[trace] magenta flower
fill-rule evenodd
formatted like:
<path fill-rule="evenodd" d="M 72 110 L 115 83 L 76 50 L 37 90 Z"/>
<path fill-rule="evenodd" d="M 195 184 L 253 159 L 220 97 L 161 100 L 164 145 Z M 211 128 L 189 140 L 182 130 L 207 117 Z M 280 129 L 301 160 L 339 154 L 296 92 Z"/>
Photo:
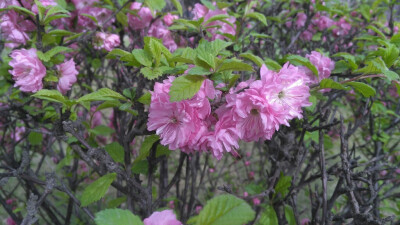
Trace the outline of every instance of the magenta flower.
<path fill-rule="evenodd" d="M 14 11 L 8 11 L 7 13 L 0 17 L 0 30 L 6 41 L 10 42 L 6 44 L 7 47 L 14 48 L 18 46 L 20 44 L 26 44 L 27 40 L 31 40 L 26 32 L 33 31 L 35 27 L 33 23 L 29 20 L 25 20 L 23 16 Z"/>
<path fill-rule="evenodd" d="M 307 19 L 307 15 L 304 13 L 298 13 L 297 16 L 296 22 L 295 22 L 297 30 L 298 29 L 305 26 L 306 21 Z"/>
<path fill-rule="evenodd" d="M 137 15 L 128 14 L 128 22 L 132 29 L 137 30 L 145 28 L 149 26 L 153 18 L 153 16 L 150 9 L 147 7 L 142 6 L 142 3 L 137 2 L 133 2 L 130 8 L 130 10 L 132 10 L 137 11 Z"/>
<path fill-rule="evenodd" d="M 171 13 L 167 13 L 163 18 L 164 23 L 168 26 L 171 26 L 173 23 L 173 21 L 179 18 L 177 15 L 172 15 Z"/>
<path fill-rule="evenodd" d="M 106 51 L 110 51 L 115 47 L 119 46 L 120 44 L 120 39 L 118 35 L 114 34 L 109 34 L 102 32 L 97 32 L 96 34 L 94 46 L 95 49 L 105 49 Z"/>
<path fill-rule="evenodd" d="M 75 63 L 72 58 L 70 60 L 59 65 L 57 65 L 57 68 L 58 72 L 61 76 L 58 83 L 57 88 L 62 94 L 66 94 L 67 91 L 71 89 L 71 87 L 77 80 L 77 76 L 79 72 L 76 70 Z"/>
<path fill-rule="evenodd" d="M 28 50 L 24 49 L 12 51 L 11 56 L 12 60 L 8 63 L 14 69 L 9 71 L 12 75 L 14 80 L 16 81 L 14 86 L 16 87 L 19 86 L 21 91 L 26 92 L 36 92 L 42 89 L 43 85 L 42 81 L 46 74 L 46 69 L 42 63 L 38 58 L 36 54 L 37 50 L 32 48 Z"/>
<path fill-rule="evenodd" d="M 317 68 L 319 76 L 318 79 L 312 72 L 312 71 L 305 67 L 301 67 L 301 68 L 309 78 L 309 82 L 312 83 L 317 83 L 321 81 L 321 80 L 329 77 L 331 73 L 332 69 L 333 71 L 335 67 L 335 62 L 328 57 L 327 57 L 316 51 L 312 51 L 311 54 L 307 54 L 306 56 L 315 67 Z"/>
<path fill-rule="evenodd" d="M 317 26 L 320 31 L 322 31 L 329 28 L 334 25 L 334 21 L 328 17 L 323 15 L 321 16 L 319 13 L 313 18 L 312 23 L 316 26 Z"/>
<path fill-rule="evenodd" d="M 163 210 L 165 211 L 157 212 L 153 212 L 153 214 L 149 217 L 143 220 L 144 224 L 145 225 L 182 225 L 182 224 L 178 219 L 177 221 L 176 216 L 173 211 L 174 210 Z"/>
<path fill-rule="evenodd" d="M 352 26 L 342 17 L 337 21 L 335 25 L 338 26 L 332 30 L 333 34 L 336 36 L 344 36 L 348 34 L 351 29 Z"/>

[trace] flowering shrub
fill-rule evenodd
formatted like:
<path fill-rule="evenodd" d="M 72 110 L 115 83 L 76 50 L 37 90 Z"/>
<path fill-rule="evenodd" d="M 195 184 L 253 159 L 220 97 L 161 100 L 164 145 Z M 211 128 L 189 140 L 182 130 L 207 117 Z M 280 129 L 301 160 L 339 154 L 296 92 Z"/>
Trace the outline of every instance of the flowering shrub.
<path fill-rule="evenodd" d="M 303 0 L 293 1 L 237 1 L 121 0 L 111 1 L 89 0 L 2 0 L 0 4 L 0 187 L 0 217 L 5 224 L 115 224 L 126 225 L 233 224 L 398 224 L 400 220 L 399 190 L 398 185 L 400 179 L 399 146 L 400 40 L 399 6 L 395 0 L 348 1 L 344 2 Z"/>

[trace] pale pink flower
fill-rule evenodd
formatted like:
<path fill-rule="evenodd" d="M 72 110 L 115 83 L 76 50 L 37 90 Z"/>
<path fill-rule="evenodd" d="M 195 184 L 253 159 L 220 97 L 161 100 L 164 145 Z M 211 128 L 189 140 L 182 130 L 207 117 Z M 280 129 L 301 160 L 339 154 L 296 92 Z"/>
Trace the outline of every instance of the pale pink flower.
<path fill-rule="evenodd" d="M 243 195 L 244 197 L 248 197 L 249 196 L 248 192 L 244 192 Z"/>
<path fill-rule="evenodd" d="M 260 199 L 256 198 L 252 198 L 254 199 L 252 200 L 254 205 L 256 206 L 261 204 L 261 203 Z"/>
<path fill-rule="evenodd" d="M 207 7 L 201 4 L 197 3 L 196 3 L 193 10 L 194 18 L 192 19 L 197 20 L 205 16 L 208 12 L 209 11 Z"/>
<path fill-rule="evenodd" d="M 245 161 L 245 166 L 248 166 L 252 163 L 250 161 Z"/>
<path fill-rule="evenodd" d="M 196 206 L 195 210 L 197 215 L 198 213 L 199 215 L 200 211 L 204 208 L 201 206 Z"/>
<path fill-rule="evenodd" d="M 214 168 L 210 168 L 209 171 L 210 173 L 214 173 L 215 172 Z"/>
<path fill-rule="evenodd" d="M 51 6 L 55 6 L 58 4 L 53 0 L 39 0 L 39 1 L 44 7 Z M 31 10 L 33 12 L 36 14 L 38 13 L 38 8 L 36 4 L 33 4 Z"/>
<path fill-rule="evenodd" d="M 309 220 L 311 219 L 305 218 L 301 220 L 300 224 L 303 225 L 309 225 L 311 221 Z"/>
<path fill-rule="evenodd" d="M 323 15 L 320 15 L 319 13 L 313 18 L 312 23 L 316 26 L 317 26 L 320 31 L 322 31 L 329 28 L 334 25 L 334 21 L 328 17 Z"/>
<path fill-rule="evenodd" d="M 112 19 L 108 20 L 112 12 L 111 10 L 104 8 L 94 7 L 89 7 L 91 6 L 83 8 L 77 12 L 78 17 L 77 22 L 78 30 L 86 30 L 93 29 L 97 28 L 97 25 L 101 27 L 106 28 L 110 26 L 115 20 L 115 18 L 110 18 Z M 87 14 L 92 16 L 97 19 L 97 24 L 91 19 L 86 16 L 82 15 L 83 14 Z"/>
<path fill-rule="evenodd" d="M 12 75 L 14 80 L 16 81 L 14 86 L 16 87 L 19 86 L 21 91 L 26 92 L 36 92 L 42 89 L 43 85 L 42 81 L 46 74 L 46 69 L 42 63 L 38 58 L 36 54 L 36 49 L 33 48 L 28 50 L 24 49 L 16 50 L 12 51 L 11 56 L 12 60 L 8 63 L 14 69 L 9 71 Z"/>
<path fill-rule="evenodd" d="M 27 33 L 35 29 L 35 25 L 29 20 L 25 20 L 23 16 L 12 10 L 7 12 L 7 13 L 0 17 L 0 29 L 1 33 L 6 41 L 7 41 L 6 46 L 11 48 L 15 48 L 20 44 L 25 44 L 30 39 Z"/>
<path fill-rule="evenodd" d="M 167 13 L 163 18 L 164 23 L 168 26 L 171 26 L 173 23 L 173 21 L 179 18 L 177 15 L 172 15 L 171 13 Z"/>
<path fill-rule="evenodd" d="M 118 35 L 114 34 L 109 34 L 102 32 L 97 32 L 96 34 L 94 46 L 95 49 L 105 49 L 106 51 L 110 51 L 115 47 L 119 46 L 120 44 L 120 39 Z"/>
<path fill-rule="evenodd" d="M 304 13 L 299 13 L 298 12 L 297 17 L 295 24 L 297 29 L 304 27 L 307 19 L 307 15 Z"/>
<path fill-rule="evenodd" d="M 311 83 L 317 83 L 321 81 L 321 80 L 329 77 L 331 73 L 332 69 L 333 71 L 335 67 L 335 62 L 328 57 L 327 57 L 316 51 L 312 51 L 311 54 L 307 54 L 306 56 L 315 67 L 317 68 L 319 77 L 317 78 L 309 69 L 305 67 L 301 67 L 304 71 L 309 77 Z"/>
<path fill-rule="evenodd" d="M 178 220 L 177 221 L 176 216 L 173 211 L 174 210 L 163 210 L 165 211 L 157 212 L 153 212 L 153 214 L 149 217 L 143 220 L 144 224 L 145 225 L 179 225 L 183 224 Z"/>
<path fill-rule="evenodd" d="M 77 81 L 77 76 L 79 72 L 76 70 L 75 63 L 73 59 L 70 59 L 70 60 L 56 66 L 59 74 L 60 74 L 59 83 L 58 81 L 57 89 L 63 94 L 64 94 L 69 90 L 70 90 L 72 85 Z"/>
<path fill-rule="evenodd" d="M 11 5 L 20 6 L 19 2 L 16 0 L 4 0 L 0 2 L 0 9 L 2 8 L 6 8 Z"/>
<path fill-rule="evenodd" d="M 153 18 L 153 16 L 150 9 L 147 7 L 142 6 L 142 3 L 137 2 L 133 2 L 130 8 L 130 10 L 132 10 L 137 11 L 137 15 L 128 14 L 128 22 L 132 29 L 137 30 L 145 28 L 149 26 Z"/>
<path fill-rule="evenodd" d="M 97 0 L 71 0 L 77 10 L 80 10 L 86 7 L 90 6 L 94 5 L 92 4 L 99 1 Z"/>
<path fill-rule="evenodd" d="M 335 37 L 339 36 L 344 36 L 348 34 L 352 27 L 343 17 L 339 19 L 335 24 L 337 27 L 332 30 L 333 33 Z"/>
<path fill-rule="evenodd" d="M 165 46 L 171 51 L 173 52 L 174 51 L 178 48 L 178 45 L 176 44 L 172 34 L 168 27 L 163 24 L 161 20 L 156 20 L 151 26 L 149 29 L 148 34 L 150 36 L 155 37 L 162 40 L 164 45 Z"/>

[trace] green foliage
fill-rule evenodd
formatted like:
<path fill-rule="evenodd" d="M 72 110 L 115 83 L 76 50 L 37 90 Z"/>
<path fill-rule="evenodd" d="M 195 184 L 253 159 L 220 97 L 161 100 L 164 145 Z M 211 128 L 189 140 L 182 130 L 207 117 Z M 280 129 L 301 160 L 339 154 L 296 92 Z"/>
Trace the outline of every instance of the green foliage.
<path fill-rule="evenodd" d="M 318 77 L 318 70 L 316 68 L 307 58 L 296 55 L 291 55 L 286 58 L 291 64 L 298 66 L 305 66 L 312 71 L 315 76 Z"/>
<path fill-rule="evenodd" d="M 116 179 L 117 175 L 116 173 L 111 173 L 103 176 L 98 179 L 85 188 L 85 189 L 80 199 L 81 200 L 81 204 L 83 207 L 87 206 L 92 203 L 101 199 L 106 193 L 108 189 L 112 182 Z"/>
<path fill-rule="evenodd" d="M 289 189 L 291 185 L 292 177 L 290 176 L 286 176 L 282 174 L 281 172 L 280 177 L 275 187 L 275 192 L 281 194 L 282 198 L 286 196 L 286 195 L 289 191 Z"/>
<path fill-rule="evenodd" d="M 371 97 L 375 95 L 376 93 L 375 89 L 369 85 L 364 83 L 358 82 L 348 82 L 345 84 L 352 86 L 354 89 L 356 91 L 363 95 L 365 97 Z"/>
<path fill-rule="evenodd" d="M 114 161 L 122 163 L 124 162 L 124 148 L 117 142 L 113 142 L 105 146 L 105 149 L 112 158 Z"/>
<path fill-rule="evenodd" d="M 135 158 L 134 163 L 138 162 L 144 159 L 148 156 L 149 156 L 151 148 L 152 148 L 153 144 L 159 140 L 159 136 L 157 135 L 151 135 L 147 137 L 146 137 L 142 144 L 140 149 L 139 152 L 138 156 Z"/>
<path fill-rule="evenodd" d="M 231 195 L 221 195 L 212 199 L 207 202 L 203 209 L 193 222 L 197 225 L 222 225 L 226 224 L 235 225 L 241 225 L 250 221 L 254 219 L 255 213 L 247 203 L 243 200 L 235 197 Z"/>
<path fill-rule="evenodd" d="M 102 88 L 97 91 L 83 96 L 76 101 L 79 102 L 77 103 L 89 101 L 87 102 L 96 101 L 102 101 L 123 100 L 127 100 L 124 96 L 110 89 L 106 88 Z"/>
<path fill-rule="evenodd" d="M 275 211 L 273 207 L 274 206 L 268 205 L 265 208 L 264 212 L 261 215 L 261 219 L 260 217 L 259 224 L 262 225 L 267 225 L 278 224 L 278 219 Z"/>
<path fill-rule="evenodd" d="M 31 145 L 37 145 L 41 144 L 41 143 L 43 139 L 43 137 L 42 133 L 34 132 L 30 132 L 28 136 L 28 139 Z"/>
<path fill-rule="evenodd" d="M 206 77 L 194 75 L 184 75 L 186 76 L 181 76 L 177 78 L 172 82 L 172 87 L 171 85 L 169 94 L 170 98 L 170 101 L 173 102 L 179 101 L 192 98 L 199 90 L 202 84 Z"/>
<path fill-rule="evenodd" d="M 245 15 L 245 17 L 251 18 L 259 21 L 265 26 L 269 25 L 267 24 L 267 20 L 265 16 L 263 14 L 256 12 L 252 12 Z"/>
<path fill-rule="evenodd" d="M 324 79 L 322 80 L 321 80 L 320 84 L 320 88 L 323 89 L 328 88 L 342 90 L 348 90 L 348 88 L 347 88 L 341 84 L 332 80 L 333 79 Z"/>
<path fill-rule="evenodd" d="M 96 213 L 95 218 L 96 225 L 116 225 L 114 224 L 123 225 L 143 225 L 143 223 L 139 217 L 133 214 L 128 210 L 118 209 L 106 209 Z"/>
<path fill-rule="evenodd" d="M 288 225 L 295 225 L 297 224 L 293 210 L 291 206 L 287 205 L 284 206 L 285 217 L 288 222 Z"/>

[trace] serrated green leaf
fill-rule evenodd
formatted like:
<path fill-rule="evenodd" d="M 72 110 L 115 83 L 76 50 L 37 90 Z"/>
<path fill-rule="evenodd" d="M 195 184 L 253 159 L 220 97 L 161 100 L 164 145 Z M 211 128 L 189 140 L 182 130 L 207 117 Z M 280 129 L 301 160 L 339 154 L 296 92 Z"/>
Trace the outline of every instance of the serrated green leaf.
<path fill-rule="evenodd" d="M 390 68 L 399 56 L 399 50 L 395 45 L 391 44 L 389 44 L 385 49 L 383 57 L 383 59 L 387 67 Z"/>
<path fill-rule="evenodd" d="M 396 72 L 388 70 L 386 71 L 384 71 L 383 74 L 387 77 L 389 81 L 395 80 L 399 80 L 399 76 Z"/>
<path fill-rule="evenodd" d="M 120 197 L 115 199 L 110 200 L 107 204 L 107 208 L 115 208 L 122 204 L 122 203 L 126 202 L 127 198 L 126 196 L 122 196 L 124 197 Z"/>
<path fill-rule="evenodd" d="M 352 55 L 348 53 L 344 52 L 339 52 L 341 53 L 337 53 L 332 56 L 335 57 L 343 57 L 348 63 L 348 64 L 352 70 L 354 70 L 358 68 L 358 65 L 356 64 L 355 57 Z"/>
<path fill-rule="evenodd" d="M 345 84 L 353 87 L 355 91 L 359 92 L 360 93 L 365 97 L 371 97 L 375 95 L 376 93 L 375 89 L 367 84 L 359 82 L 349 82 Z"/>
<path fill-rule="evenodd" d="M 180 0 L 171 0 L 171 2 L 172 2 L 174 6 L 177 10 L 178 11 L 180 16 L 182 17 L 183 13 L 182 6 L 180 2 L 178 1 Z"/>
<path fill-rule="evenodd" d="M 294 213 L 292 207 L 288 205 L 285 205 L 284 209 L 285 213 L 285 217 L 288 222 L 288 225 L 295 225 L 297 224 L 296 221 Z"/>
<path fill-rule="evenodd" d="M 117 142 L 113 142 L 105 146 L 105 149 L 115 162 L 118 162 L 123 163 L 124 161 L 124 148 Z"/>
<path fill-rule="evenodd" d="M 214 56 L 210 53 L 203 49 L 197 49 L 197 59 L 199 59 L 202 63 L 199 63 L 196 59 L 195 63 L 196 65 L 201 67 L 205 67 L 203 63 L 205 63 L 207 66 L 214 69 L 215 67 L 215 63 Z"/>
<path fill-rule="evenodd" d="M 166 4 L 165 0 L 146 0 L 144 1 L 145 5 L 146 5 L 151 9 L 156 11 L 160 11 L 164 8 Z"/>
<path fill-rule="evenodd" d="M 65 104 L 68 99 L 62 95 L 59 91 L 55 90 L 51 90 L 44 89 L 40 90 L 31 96 L 37 98 L 54 102 Z"/>
<path fill-rule="evenodd" d="M 170 98 L 170 102 L 174 102 L 192 98 L 199 90 L 202 84 L 206 77 L 194 75 L 185 75 L 177 78 L 172 82 L 172 87 L 171 85 L 169 94 Z"/>
<path fill-rule="evenodd" d="M 229 59 L 227 60 L 226 60 L 221 64 L 217 70 L 218 72 L 227 71 L 225 70 L 240 71 L 253 71 L 253 67 L 250 65 L 239 60 L 235 59 Z"/>
<path fill-rule="evenodd" d="M 133 164 L 131 169 L 132 173 L 137 174 L 143 174 L 147 175 L 148 173 L 148 161 L 146 160 L 142 160 L 140 161 L 139 161 Z"/>
<path fill-rule="evenodd" d="M 149 92 L 144 94 L 138 99 L 138 103 L 139 102 L 145 105 L 150 105 L 151 101 L 151 95 Z"/>
<path fill-rule="evenodd" d="M 61 46 L 57 46 L 44 53 L 37 51 L 37 54 L 40 60 L 47 62 L 50 61 L 53 56 L 59 53 L 64 52 L 70 52 L 74 50 L 72 49 L 67 47 Z"/>
<path fill-rule="evenodd" d="M 348 90 L 348 88 L 347 88 L 341 84 L 332 80 L 333 79 L 324 79 L 322 80 L 321 80 L 320 84 L 320 88 L 323 89 L 328 88 L 342 90 Z"/>
<path fill-rule="evenodd" d="M 10 5 L 6 8 L 9 10 L 15 10 L 15 11 L 24 13 L 31 16 L 35 17 L 35 13 L 34 13 L 31 11 L 23 7 L 18 6 L 14 5 Z"/>
<path fill-rule="evenodd" d="M 34 132 L 30 132 L 28 136 L 28 140 L 31 145 L 38 145 L 42 143 L 43 137 L 42 133 Z"/>
<path fill-rule="evenodd" d="M 81 197 L 81 207 L 85 207 L 92 203 L 101 199 L 106 193 L 108 189 L 112 182 L 116 179 L 117 175 L 116 173 L 111 173 L 103 176 L 98 179 L 85 188 Z"/>
<path fill-rule="evenodd" d="M 380 36 L 381 38 L 386 39 L 386 36 L 382 33 L 383 32 L 379 30 L 379 29 L 372 25 L 370 25 L 366 27 L 366 29 L 370 29 L 372 30 Z"/>
<path fill-rule="evenodd" d="M 71 15 L 64 14 L 61 14 L 57 15 L 53 15 L 46 18 L 43 22 L 44 25 L 48 25 L 51 21 L 58 19 L 71 17 L 69 16 Z"/>
<path fill-rule="evenodd" d="M 209 18 L 204 24 L 206 25 L 215 21 L 223 21 L 223 20 L 228 18 L 231 16 L 223 14 L 218 14 L 220 15 L 215 15 Z"/>
<path fill-rule="evenodd" d="M 208 75 L 212 73 L 208 70 L 202 67 L 194 66 L 196 67 L 191 68 L 188 72 L 187 74 L 190 75 Z"/>
<path fill-rule="evenodd" d="M 398 46 L 400 46 L 400 33 L 396 34 L 395 34 L 391 37 L 390 42 Z"/>
<path fill-rule="evenodd" d="M 279 224 L 278 221 L 278 219 L 276 213 L 274 209 L 271 205 L 267 205 L 264 212 L 263 212 L 259 221 L 259 224 L 262 225 L 268 225 Z"/>
<path fill-rule="evenodd" d="M 245 15 L 245 17 L 246 17 L 258 20 L 259 21 L 264 25 L 267 26 L 267 22 L 266 18 L 263 14 L 256 12 L 252 12 Z"/>
<path fill-rule="evenodd" d="M 255 216 L 255 212 L 253 210 L 244 200 L 237 198 L 232 195 L 220 195 L 208 201 L 202 210 L 197 218 L 196 223 L 198 225 L 227 225 L 225 224 L 234 225 L 240 225 L 244 224 L 253 220 Z"/>
<path fill-rule="evenodd" d="M 118 101 L 116 100 L 112 100 L 110 101 L 106 101 L 104 102 L 96 108 L 96 112 L 102 110 L 102 109 L 111 108 L 117 108 L 122 104 Z"/>
<path fill-rule="evenodd" d="M 96 225 L 116 225 L 116 221 L 118 225 L 143 225 L 143 223 L 140 218 L 132 213 L 128 210 L 126 210 L 115 208 L 117 209 L 106 209 L 96 213 L 95 218 Z"/>
<path fill-rule="evenodd" d="M 264 61 L 266 66 L 267 66 L 268 69 L 276 71 L 278 71 L 283 67 L 280 64 L 273 60 L 269 58 L 266 58 Z"/>
<path fill-rule="evenodd" d="M 89 129 L 89 132 L 94 134 L 97 135 L 105 136 L 115 133 L 115 130 L 105 125 L 99 125 L 92 129 Z"/>
<path fill-rule="evenodd" d="M 139 153 L 137 157 L 135 158 L 134 163 L 138 162 L 144 159 L 148 156 L 149 156 L 150 151 L 153 144 L 159 140 L 159 136 L 157 135 L 149 135 L 151 136 L 147 136 L 143 142 L 139 151 Z"/>
<path fill-rule="evenodd" d="M 93 101 L 98 101 L 117 100 L 123 100 L 127 101 L 127 99 L 122 95 L 118 93 L 107 88 L 102 88 L 97 91 L 83 96 L 77 100 L 78 103 L 86 101 L 90 102 Z"/>
<path fill-rule="evenodd" d="M 151 55 L 148 54 L 148 52 L 142 49 L 134 49 L 132 52 L 133 55 L 138 62 L 143 65 L 147 67 L 151 67 L 152 65 L 152 60 Z"/>
<path fill-rule="evenodd" d="M 259 57 L 249 52 L 245 53 L 243 53 L 239 55 L 240 57 L 245 58 L 252 61 L 253 62 L 258 66 L 261 67 L 264 63 L 264 61 Z"/>
<path fill-rule="evenodd" d="M 307 68 L 311 70 L 316 77 L 319 77 L 318 72 L 318 71 L 314 65 L 306 58 L 301 56 L 295 55 L 291 55 L 287 57 L 287 60 L 291 63 L 296 66 L 303 65 L 301 66 L 306 66 Z"/>
<path fill-rule="evenodd" d="M 371 74 L 382 73 L 387 70 L 388 70 L 385 63 L 380 57 L 377 57 L 373 59 L 366 62 L 366 66 L 355 71 L 355 73 Z"/>
<path fill-rule="evenodd" d="M 128 18 L 127 14 L 122 12 L 123 11 L 121 11 L 117 13 L 116 16 L 117 21 L 123 25 L 123 27 L 127 27 L 128 25 Z"/>
<path fill-rule="evenodd" d="M 281 194 L 282 198 L 284 198 L 289 191 L 289 189 L 291 185 L 292 177 L 290 176 L 286 176 L 282 174 L 281 172 L 280 177 L 275 187 L 275 192 Z"/>
<path fill-rule="evenodd" d="M 151 80 L 155 79 L 161 76 L 163 71 L 159 68 L 158 67 L 156 68 L 143 67 L 140 71 L 143 76 L 148 79 Z"/>

